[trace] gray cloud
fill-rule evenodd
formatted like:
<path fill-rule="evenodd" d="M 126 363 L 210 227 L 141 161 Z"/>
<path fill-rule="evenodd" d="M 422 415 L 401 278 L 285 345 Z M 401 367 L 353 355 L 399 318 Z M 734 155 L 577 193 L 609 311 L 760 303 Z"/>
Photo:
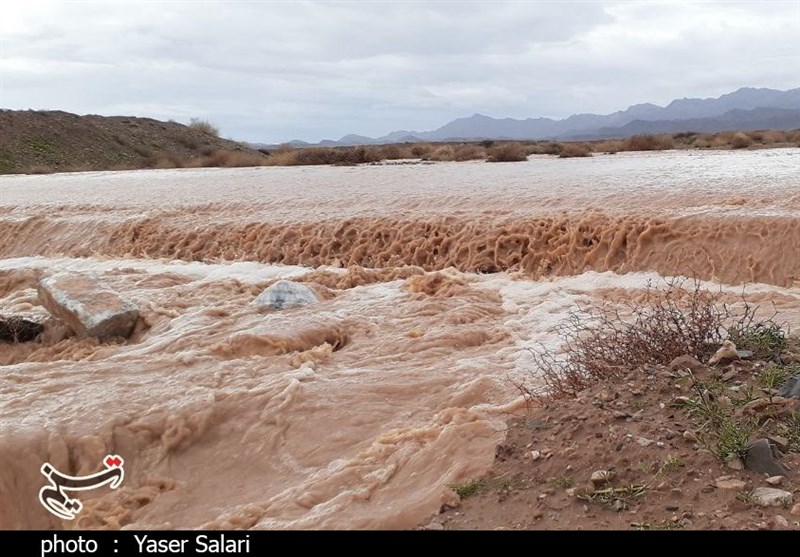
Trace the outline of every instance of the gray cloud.
<path fill-rule="evenodd" d="M 665 102 L 682 96 L 716 96 L 745 85 L 787 88 L 800 86 L 800 2 L 781 2 L 221 2 L 21 2 L 5 7 L 0 27 L 2 81 L 0 105 L 7 108 L 48 108 L 85 113 L 142 115 L 184 121 L 197 115 L 215 121 L 229 137 L 266 142 L 298 138 L 312 140 L 352 133 L 380 135 L 396 129 L 431 129 L 453 118 L 478 112 L 505 117 L 565 116 L 577 112 L 609 112 L 639 102 Z"/>

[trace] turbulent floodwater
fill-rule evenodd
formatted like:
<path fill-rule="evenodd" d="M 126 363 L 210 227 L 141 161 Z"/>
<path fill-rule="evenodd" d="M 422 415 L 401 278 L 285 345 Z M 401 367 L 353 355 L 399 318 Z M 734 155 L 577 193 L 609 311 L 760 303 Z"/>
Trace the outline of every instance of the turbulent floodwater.
<path fill-rule="evenodd" d="M 0 177 L 0 311 L 47 317 L 34 292 L 37 278 L 58 270 L 95 272 L 142 307 L 142 321 L 130 342 L 105 344 L 75 337 L 62 327 L 50 326 L 40 344 L 0 345 L 0 528 L 119 527 L 400 528 L 416 526 L 454 496 L 447 486 L 478 475 L 490 467 L 508 415 L 522 404 L 512 383 L 532 371 L 526 348 L 536 341 L 556 347 L 555 327 L 578 303 L 635 297 L 648 281 L 676 275 L 695 275 L 725 288 L 735 300 L 746 283 L 749 300 L 775 304 L 784 321 L 800 323 L 800 150 L 632 154 L 565 160 L 542 158 L 511 164 L 459 163 L 390 166 L 165 170 Z M 36 498 L 44 480 L 38 469 L 46 460 L 63 472 L 81 475 L 93 472 L 108 452 L 125 457 L 124 487 L 82 497 L 85 507 L 75 524 L 63 522 L 45 512 Z M 305 281 L 323 300 L 314 306 L 273 312 L 252 306 L 251 301 L 277 277 Z"/>

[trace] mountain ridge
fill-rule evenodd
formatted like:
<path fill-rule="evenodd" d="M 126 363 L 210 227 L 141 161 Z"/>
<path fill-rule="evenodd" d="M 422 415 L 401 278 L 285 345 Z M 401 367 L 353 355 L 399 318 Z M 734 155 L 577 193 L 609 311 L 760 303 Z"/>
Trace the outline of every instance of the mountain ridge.
<path fill-rule="evenodd" d="M 769 88 L 743 87 L 716 97 L 675 99 L 664 106 L 648 103 L 639 103 L 609 114 L 580 113 L 561 119 L 534 117 L 522 119 L 496 118 L 479 113 L 453 120 L 434 130 L 422 131 L 398 130 L 377 138 L 349 133 L 338 140 L 323 140 L 318 145 L 335 146 L 372 145 L 419 141 L 490 140 L 494 139 L 533 140 L 610 139 L 642 133 L 715 132 L 738 129 L 747 130 L 772 128 L 789 129 L 800 127 L 800 87 L 783 91 Z M 297 144 L 306 142 L 292 141 Z"/>

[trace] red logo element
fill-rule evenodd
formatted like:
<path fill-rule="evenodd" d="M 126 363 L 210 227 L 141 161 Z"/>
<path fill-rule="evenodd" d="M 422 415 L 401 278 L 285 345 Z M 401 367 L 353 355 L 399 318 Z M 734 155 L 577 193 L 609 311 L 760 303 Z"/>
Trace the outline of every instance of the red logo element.
<path fill-rule="evenodd" d="M 123 460 L 119 456 L 115 455 L 110 455 L 106 457 L 104 462 L 109 468 L 118 467 L 122 466 Z"/>

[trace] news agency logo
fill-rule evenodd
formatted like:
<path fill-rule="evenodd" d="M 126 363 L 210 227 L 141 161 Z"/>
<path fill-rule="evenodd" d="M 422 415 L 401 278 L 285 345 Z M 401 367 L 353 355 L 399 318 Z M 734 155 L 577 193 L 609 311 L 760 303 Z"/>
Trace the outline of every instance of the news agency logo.
<path fill-rule="evenodd" d="M 107 455 L 102 462 L 105 469 L 99 472 L 85 476 L 70 476 L 59 472 L 49 463 L 42 464 L 41 472 L 49 481 L 49 485 L 44 486 L 39 492 L 39 498 L 42 505 L 50 512 L 56 516 L 65 520 L 73 520 L 83 508 L 81 502 L 76 498 L 69 498 L 67 492 L 92 490 L 108 483 L 111 489 L 119 488 L 124 478 L 123 459 L 118 455 Z"/>

